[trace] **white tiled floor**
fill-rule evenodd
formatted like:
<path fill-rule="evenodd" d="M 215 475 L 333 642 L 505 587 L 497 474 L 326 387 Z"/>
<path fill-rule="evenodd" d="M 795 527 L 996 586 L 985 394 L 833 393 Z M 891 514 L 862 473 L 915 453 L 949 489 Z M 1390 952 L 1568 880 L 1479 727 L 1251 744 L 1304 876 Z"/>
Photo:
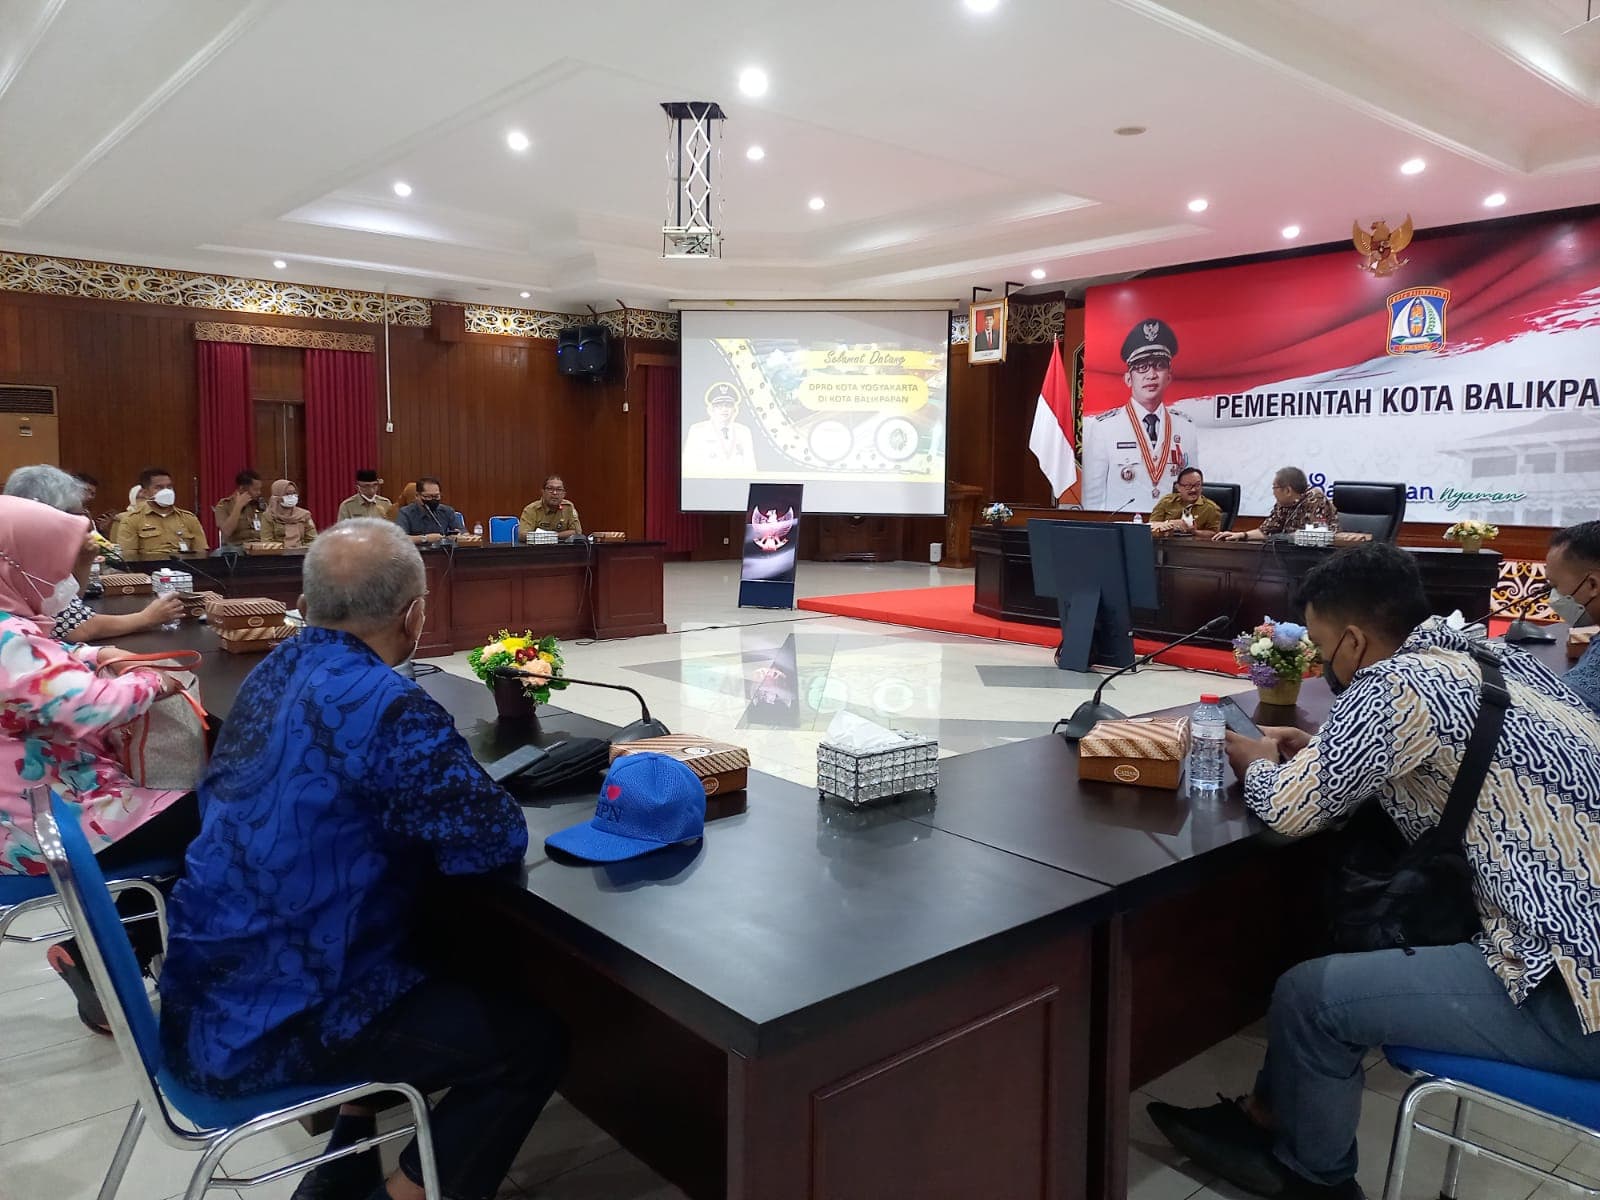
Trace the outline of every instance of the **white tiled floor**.
<path fill-rule="evenodd" d="M 669 566 L 666 636 L 567 646 L 569 674 L 637 686 L 656 714 L 675 730 L 725 738 L 749 747 L 755 766 L 813 786 L 815 747 L 833 714 L 844 708 L 892 726 L 934 732 L 944 753 L 959 753 L 1044 732 L 1088 693 L 1054 670 L 1047 650 L 787 611 L 741 610 L 736 606 L 737 562 Z M 131 1092 L 112 1043 L 83 1031 L 67 995 L 36 948 L 6 946 L 0 957 L 0 1200 L 86 1200 L 94 1195 L 128 1113 Z M 1150 1098 L 1195 1105 L 1249 1090 L 1265 1049 L 1260 1030 L 1251 1028 L 1150 1084 L 1133 1100 L 1129 1195 L 1136 1200 L 1237 1200 L 1242 1194 L 1197 1172 L 1164 1142 L 1143 1112 Z M 500 1194 L 522 1200 L 669 1200 L 680 1195 L 559 1098 L 545 1112 Z M 971 574 L 910 564 L 840 565 L 805 563 L 798 578 L 800 596 L 970 582 Z M 1360 1139 L 1362 1185 L 1378 1197 L 1402 1079 L 1380 1061 L 1369 1061 Z M 1108 688 L 1107 699 L 1130 714 L 1195 702 L 1201 690 L 1239 690 L 1238 682 L 1157 668 Z M 1504 1142 L 1595 1187 L 1600 1176 L 1600 1154 L 1563 1139 L 1488 1115 L 1480 1126 Z M 123 1200 L 164 1200 L 182 1193 L 192 1156 L 162 1146 L 146 1131 L 120 1194 Z M 1525 1200 L 1562 1194 L 1487 1163 L 1469 1161 L 1463 1171 L 1464 1199 Z M 297 1127 L 263 1138 L 227 1164 L 236 1171 L 275 1165 L 311 1145 Z M 576 686 L 561 695 L 563 707 L 622 723 L 638 715 L 631 697 Z M 1416 1143 L 1407 1197 L 1435 1196 L 1444 1149 L 1423 1138 Z M 243 1193 L 252 1200 L 287 1200 L 295 1183 L 287 1180 Z M 1007 684 L 985 685 L 988 668 L 1016 668 Z M 758 702 L 762 690 L 792 695 L 793 705 Z M 466 674 L 463 654 L 440 664 Z"/>

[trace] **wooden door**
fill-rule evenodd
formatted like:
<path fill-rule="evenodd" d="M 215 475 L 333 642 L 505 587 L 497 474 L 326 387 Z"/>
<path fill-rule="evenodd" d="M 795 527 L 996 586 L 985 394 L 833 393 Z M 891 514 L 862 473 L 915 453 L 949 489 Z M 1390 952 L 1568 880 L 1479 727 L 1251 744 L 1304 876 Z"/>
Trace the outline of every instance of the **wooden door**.
<path fill-rule="evenodd" d="M 305 444 L 303 405 L 295 402 L 276 400 L 257 400 L 254 405 L 255 427 L 255 468 L 269 485 L 274 479 L 285 478 L 304 486 Z"/>

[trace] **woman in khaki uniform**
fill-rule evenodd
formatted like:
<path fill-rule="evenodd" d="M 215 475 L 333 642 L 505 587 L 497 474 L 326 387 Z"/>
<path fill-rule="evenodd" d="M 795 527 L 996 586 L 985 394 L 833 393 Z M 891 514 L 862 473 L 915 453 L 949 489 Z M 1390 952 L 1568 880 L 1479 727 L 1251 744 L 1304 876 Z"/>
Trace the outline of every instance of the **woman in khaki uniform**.
<path fill-rule="evenodd" d="M 316 536 L 316 530 L 312 516 L 308 510 L 299 506 L 298 490 L 292 481 L 281 479 L 272 484 L 270 493 L 271 499 L 261 517 L 261 535 L 263 540 L 282 543 L 285 549 L 303 548 L 309 546 Z"/>

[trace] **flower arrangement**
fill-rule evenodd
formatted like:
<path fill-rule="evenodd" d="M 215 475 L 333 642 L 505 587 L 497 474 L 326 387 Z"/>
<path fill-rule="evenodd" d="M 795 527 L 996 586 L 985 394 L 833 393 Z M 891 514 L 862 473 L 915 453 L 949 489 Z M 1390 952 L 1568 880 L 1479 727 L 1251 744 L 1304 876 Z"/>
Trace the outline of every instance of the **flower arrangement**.
<path fill-rule="evenodd" d="M 1013 515 L 1013 510 L 1002 502 L 995 502 L 982 509 L 981 516 L 986 522 L 992 525 L 1001 525 L 1008 521 Z"/>
<path fill-rule="evenodd" d="M 119 563 L 123 561 L 120 547 L 103 536 L 97 531 L 91 528 L 87 537 L 87 545 L 99 556 L 108 561 Z"/>
<path fill-rule="evenodd" d="M 1250 680 L 1259 688 L 1270 688 L 1282 683 L 1296 683 L 1320 673 L 1320 660 L 1315 646 L 1311 641 L 1305 626 L 1264 617 L 1258 626 L 1239 635 L 1233 642 L 1234 658 L 1239 664 L 1247 667 Z"/>
<path fill-rule="evenodd" d="M 1488 522 L 1476 520 L 1462 520 L 1454 523 L 1442 534 L 1445 540 L 1467 540 L 1488 541 L 1498 537 L 1499 531 L 1497 526 Z"/>
<path fill-rule="evenodd" d="M 553 690 L 562 690 L 567 686 L 561 677 L 565 662 L 558 641 L 554 636 L 535 638 L 529 631 L 517 636 L 503 630 L 484 646 L 469 651 L 468 662 L 475 674 L 492 689 L 496 670 L 512 669 L 525 675 L 524 692 L 536 705 L 547 703 Z"/>

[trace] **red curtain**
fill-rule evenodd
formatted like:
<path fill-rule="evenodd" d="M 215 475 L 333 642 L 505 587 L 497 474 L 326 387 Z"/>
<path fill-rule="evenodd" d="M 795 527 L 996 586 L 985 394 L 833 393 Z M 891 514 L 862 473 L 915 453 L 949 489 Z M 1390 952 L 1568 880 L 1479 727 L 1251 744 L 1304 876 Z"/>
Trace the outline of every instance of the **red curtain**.
<path fill-rule="evenodd" d="M 354 492 L 354 475 L 358 469 L 378 467 L 378 446 L 374 386 L 373 355 L 359 352 L 307 349 L 304 361 L 306 479 L 301 482 L 302 505 L 310 509 L 319 529 L 333 523 L 340 503 Z"/>
<path fill-rule="evenodd" d="M 676 367 L 650 365 L 642 368 L 646 373 L 646 533 L 648 539 L 665 541 L 669 552 L 690 551 L 699 545 L 702 527 L 698 515 L 684 514 L 679 507 L 680 461 L 680 416 L 678 371 Z"/>
<path fill-rule="evenodd" d="M 253 425 L 249 383 L 249 349 L 248 345 L 207 341 L 196 341 L 199 386 L 201 451 L 199 517 L 213 547 L 218 536 L 210 506 L 232 491 L 234 476 L 251 463 L 253 455 Z"/>

